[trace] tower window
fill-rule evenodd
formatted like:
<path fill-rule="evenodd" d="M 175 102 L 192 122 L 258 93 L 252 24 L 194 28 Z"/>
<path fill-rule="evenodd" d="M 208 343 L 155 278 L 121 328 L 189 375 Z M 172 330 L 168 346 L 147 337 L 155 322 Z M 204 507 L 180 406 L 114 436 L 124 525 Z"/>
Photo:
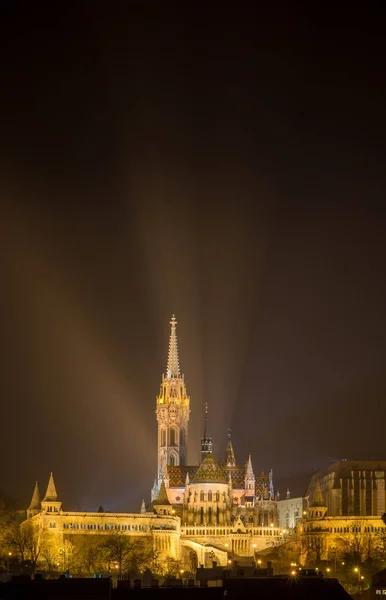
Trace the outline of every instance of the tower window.
<path fill-rule="evenodd" d="M 167 430 L 163 429 L 161 431 L 161 446 L 166 446 L 166 431 Z"/>
<path fill-rule="evenodd" d="M 170 428 L 170 445 L 177 445 L 177 431 L 175 427 L 171 427 L 173 428 Z"/>
<path fill-rule="evenodd" d="M 170 464 L 171 466 L 175 466 L 175 456 L 173 453 L 170 457 Z"/>

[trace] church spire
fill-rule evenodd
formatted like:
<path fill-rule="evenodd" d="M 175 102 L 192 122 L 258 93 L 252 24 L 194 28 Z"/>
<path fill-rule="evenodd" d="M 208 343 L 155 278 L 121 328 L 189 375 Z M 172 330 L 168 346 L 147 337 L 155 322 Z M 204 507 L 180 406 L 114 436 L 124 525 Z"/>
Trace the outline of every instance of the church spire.
<path fill-rule="evenodd" d="M 171 330 L 169 342 L 169 346 L 167 366 L 166 375 L 169 380 L 173 377 L 177 378 L 180 377 L 180 373 L 178 351 L 176 328 L 177 322 L 174 314 L 173 314 L 170 322 Z"/>
<path fill-rule="evenodd" d="M 39 481 L 36 481 L 31 501 L 29 508 L 29 510 L 40 510 L 40 502 L 41 502 L 39 489 L 38 482 Z"/>
<path fill-rule="evenodd" d="M 208 404 L 206 401 L 205 406 L 205 411 L 204 434 L 201 440 L 201 463 L 207 455 L 212 453 L 213 446 L 212 439 L 208 434 Z"/>
<path fill-rule="evenodd" d="M 45 502 L 57 502 L 57 494 L 54 481 L 52 472 L 51 472 L 45 496 L 43 500 Z"/>
<path fill-rule="evenodd" d="M 228 442 L 226 450 L 225 461 L 225 466 L 229 467 L 233 467 L 236 466 L 236 462 L 235 455 L 231 439 L 231 431 L 229 428 L 228 433 Z"/>

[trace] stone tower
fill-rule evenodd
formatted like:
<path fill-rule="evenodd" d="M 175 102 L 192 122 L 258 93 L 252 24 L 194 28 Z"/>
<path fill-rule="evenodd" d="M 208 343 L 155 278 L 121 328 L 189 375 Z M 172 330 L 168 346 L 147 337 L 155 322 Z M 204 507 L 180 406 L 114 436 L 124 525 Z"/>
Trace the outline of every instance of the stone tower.
<path fill-rule="evenodd" d="M 190 410 L 190 400 L 187 394 L 184 376 L 180 374 L 176 328 L 177 322 L 174 315 L 170 321 L 171 329 L 166 374 L 163 373 L 159 395 L 156 399 L 156 416 L 158 423 L 158 480 L 162 478 L 165 465 L 176 466 L 185 465 L 187 460 L 188 425 Z"/>

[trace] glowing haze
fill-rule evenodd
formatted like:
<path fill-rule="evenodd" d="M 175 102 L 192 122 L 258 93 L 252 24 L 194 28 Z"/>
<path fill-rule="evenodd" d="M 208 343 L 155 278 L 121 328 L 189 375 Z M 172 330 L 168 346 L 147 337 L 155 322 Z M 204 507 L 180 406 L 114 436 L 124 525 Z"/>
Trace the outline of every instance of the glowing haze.
<path fill-rule="evenodd" d="M 206 401 L 209 406 L 209 429 L 218 459 L 224 456 L 228 428 L 232 429 L 236 460 L 243 465 L 251 452 L 255 470 L 274 468 L 276 486 L 301 493 L 311 470 L 339 458 L 385 458 L 383 445 L 386 347 L 385 307 L 384 164 L 380 153 L 385 94 L 379 76 L 382 69 L 377 37 L 354 13 L 352 27 L 330 30 L 319 14 L 300 14 L 289 8 L 283 16 L 256 13 L 256 7 L 179 17 L 164 7 L 154 7 L 150 16 L 144 7 L 124 3 L 113 10 L 98 2 L 88 9 L 24 13 L 23 20 L 14 6 L 2 7 L 2 55 L 6 60 L 0 110 L 2 120 L 0 258 L 2 278 L 0 379 L 3 470 L 1 496 L 27 504 L 36 478 L 43 489 L 52 470 L 60 497 L 67 508 L 139 510 L 141 498 L 148 499 L 156 468 L 155 397 L 166 366 L 170 316 L 176 313 L 180 363 L 191 399 L 189 442 L 190 462 L 198 462 Z"/>

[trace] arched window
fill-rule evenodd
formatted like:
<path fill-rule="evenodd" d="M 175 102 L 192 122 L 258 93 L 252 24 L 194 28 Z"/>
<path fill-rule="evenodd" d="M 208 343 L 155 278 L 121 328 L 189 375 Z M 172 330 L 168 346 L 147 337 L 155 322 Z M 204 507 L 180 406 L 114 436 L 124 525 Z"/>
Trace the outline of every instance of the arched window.
<path fill-rule="evenodd" d="M 175 427 L 171 427 L 169 433 L 170 445 L 177 445 L 177 431 Z"/>
<path fill-rule="evenodd" d="M 185 445 L 185 430 L 182 428 L 180 431 L 180 445 Z"/>
<path fill-rule="evenodd" d="M 220 501 L 220 493 L 218 492 L 216 492 L 215 497 L 215 501 L 218 502 Z"/>
<path fill-rule="evenodd" d="M 200 493 L 200 500 L 201 502 L 204 501 L 204 493 L 202 490 Z"/>
<path fill-rule="evenodd" d="M 161 431 L 161 446 L 166 446 L 166 431 L 167 430 L 163 429 Z"/>
<path fill-rule="evenodd" d="M 176 463 L 175 456 L 173 453 L 170 457 L 170 464 L 171 466 L 175 466 Z"/>
<path fill-rule="evenodd" d="M 208 493 L 208 501 L 211 502 L 212 500 L 212 493 L 210 490 Z"/>

